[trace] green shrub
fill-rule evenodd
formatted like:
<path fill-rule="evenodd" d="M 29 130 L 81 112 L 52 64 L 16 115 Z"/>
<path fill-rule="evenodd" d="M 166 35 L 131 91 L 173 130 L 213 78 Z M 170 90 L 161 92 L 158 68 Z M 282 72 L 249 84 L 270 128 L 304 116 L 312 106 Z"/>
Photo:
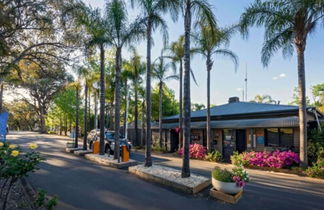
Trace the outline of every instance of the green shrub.
<path fill-rule="evenodd" d="M 226 169 L 223 170 L 219 168 L 217 168 L 212 171 L 212 177 L 217 180 L 223 182 L 235 182 L 232 179 L 233 175 L 232 172 L 231 172 Z"/>
<path fill-rule="evenodd" d="M 159 145 L 153 145 L 152 147 L 152 151 L 156 152 L 160 152 L 167 153 L 168 152 L 166 148 L 164 146 L 160 147 Z"/>
<path fill-rule="evenodd" d="M 310 165 L 312 165 L 316 163 L 319 158 L 324 158 L 324 126 L 322 126 L 322 130 L 320 131 L 317 129 L 311 130 L 308 134 L 308 144 L 307 148 L 308 152 L 308 160 Z"/>
<path fill-rule="evenodd" d="M 231 157 L 231 163 L 236 166 L 247 166 L 249 165 L 249 161 L 245 159 L 244 158 L 244 153 L 240 154 L 236 151 L 235 151 Z"/>
<path fill-rule="evenodd" d="M 216 150 L 212 152 L 207 154 L 205 157 L 206 160 L 216 162 L 220 162 L 222 159 L 222 154 L 218 151 Z"/>
<path fill-rule="evenodd" d="M 306 175 L 312 177 L 316 178 L 320 178 L 324 179 L 324 167 L 319 166 L 318 164 L 315 164 L 311 167 L 307 168 L 306 172 L 305 170 Z"/>

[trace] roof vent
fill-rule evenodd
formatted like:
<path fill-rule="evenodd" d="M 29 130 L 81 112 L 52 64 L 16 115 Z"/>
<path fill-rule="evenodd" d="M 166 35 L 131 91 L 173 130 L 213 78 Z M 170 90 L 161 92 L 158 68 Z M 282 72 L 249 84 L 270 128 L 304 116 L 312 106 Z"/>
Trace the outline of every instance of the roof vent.
<path fill-rule="evenodd" d="M 239 102 L 239 97 L 230 97 L 228 101 L 230 103 L 234 103 Z"/>

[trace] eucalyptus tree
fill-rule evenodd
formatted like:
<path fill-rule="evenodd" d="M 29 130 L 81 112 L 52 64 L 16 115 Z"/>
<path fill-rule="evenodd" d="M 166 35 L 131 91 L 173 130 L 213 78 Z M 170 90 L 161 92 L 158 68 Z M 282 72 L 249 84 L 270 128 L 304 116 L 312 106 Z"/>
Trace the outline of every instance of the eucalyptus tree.
<path fill-rule="evenodd" d="M 184 36 L 180 36 L 178 40 L 176 41 L 171 43 L 169 47 L 166 48 L 167 53 L 168 51 L 169 56 L 175 64 L 179 63 L 179 149 L 182 147 L 183 143 L 183 71 L 184 51 L 184 47 L 185 41 Z"/>
<path fill-rule="evenodd" d="M 152 66 L 151 57 L 152 38 L 152 34 L 159 26 L 163 35 L 165 44 L 168 36 L 167 31 L 167 25 L 162 15 L 170 12 L 172 19 L 176 20 L 178 16 L 179 5 L 179 0 L 131 0 L 133 8 L 136 2 L 141 9 L 143 14 L 141 20 L 145 24 L 146 28 L 147 49 L 146 72 L 146 122 L 147 126 L 146 139 L 146 151 L 145 166 L 148 167 L 152 166 L 151 147 L 152 140 L 151 131 L 151 69 L 151 64 Z"/>
<path fill-rule="evenodd" d="M 211 150 L 211 139 L 212 141 L 211 132 L 211 125 L 210 102 L 210 73 L 213 67 L 214 62 L 213 57 L 220 55 L 228 57 L 232 60 L 235 65 L 235 71 L 237 68 L 238 62 L 238 58 L 235 53 L 230 50 L 226 48 L 222 48 L 225 44 L 225 46 L 229 43 L 231 35 L 235 32 L 235 27 L 225 28 L 227 29 L 222 29 L 218 27 L 212 28 L 204 23 L 200 23 L 200 29 L 199 33 L 194 36 L 197 45 L 194 51 L 202 55 L 206 59 L 207 79 L 207 117 L 206 121 L 207 141 L 207 151 L 210 152 Z"/>
<path fill-rule="evenodd" d="M 119 144 L 119 135 L 118 135 L 120 128 L 120 101 L 121 95 L 120 91 L 121 83 L 120 85 L 121 79 L 122 51 L 123 47 L 139 40 L 144 36 L 145 32 L 143 25 L 140 21 L 135 20 L 133 23 L 129 24 L 125 2 L 121 0 L 112 0 L 106 3 L 106 18 L 109 24 L 110 38 L 110 45 L 114 47 L 116 51 L 115 58 L 115 135 L 115 149 L 114 158 L 119 160 L 120 153 Z"/>
<path fill-rule="evenodd" d="M 254 26 L 265 26 L 265 38 L 261 54 L 262 54 L 261 59 L 264 66 L 268 65 L 273 54 L 280 49 L 282 49 L 284 57 L 292 55 L 295 49 L 297 56 L 298 66 L 297 64 L 298 80 L 299 117 L 300 139 L 300 154 L 301 166 L 307 167 L 307 125 L 306 120 L 307 116 L 306 111 L 306 103 L 305 60 L 304 55 L 308 36 L 315 32 L 316 27 L 322 25 L 324 18 L 324 0 L 271 0 L 263 1 L 257 0 L 252 4 L 250 5 L 242 15 L 240 21 L 241 25 L 241 29 L 244 35 L 248 35 L 248 28 Z"/>
<path fill-rule="evenodd" d="M 162 55 L 153 62 L 153 69 L 152 76 L 158 80 L 159 94 L 159 143 L 161 148 L 163 139 L 162 134 L 162 126 L 163 108 L 163 89 L 166 84 L 164 83 L 167 81 L 174 79 L 179 79 L 178 75 L 176 75 L 176 67 L 172 64 L 174 63 L 167 63 L 164 58 L 162 53 Z M 170 69 L 173 69 L 174 74 L 168 75 Z"/>
<path fill-rule="evenodd" d="M 184 56 L 184 150 L 182 170 L 182 178 L 190 177 L 189 152 L 189 148 L 191 128 L 191 113 L 190 80 L 191 68 L 190 62 L 190 58 L 191 46 L 190 48 L 192 21 L 193 17 L 195 17 L 196 23 L 200 22 L 204 22 L 212 28 L 215 28 L 216 24 L 216 20 L 210 5 L 207 0 L 180 0 L 183 13 L 184 13 L 184 27 L 185 33 Z"/>
<path fill-rule="evenodd" d="M 87 52 L 88 50 L 95 48 L 99 48 L 100 56 L 100 150 L 99 154 L 103 156 L 105 152 L 104 143 L 104 134 L 105 130 L 104 126 L 105 108 L 105 46 L 111 42 L 110 25 L 109 21 L 105 18 L 101 14 L 99 9 L 93 9 L 92 7 L 84 5 L 82 2 L 75 6 L 75 7 L 72 11 L 72 13 L 78 26 L 82 28 L 86 32 L 87 38 L 85 46 Z"/>

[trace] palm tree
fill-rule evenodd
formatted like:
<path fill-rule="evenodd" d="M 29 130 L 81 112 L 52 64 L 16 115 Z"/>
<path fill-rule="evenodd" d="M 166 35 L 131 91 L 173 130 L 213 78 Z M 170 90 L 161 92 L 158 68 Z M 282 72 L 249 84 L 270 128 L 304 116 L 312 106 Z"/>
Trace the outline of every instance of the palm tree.
<path fill-rule="evenodd" d="M 324 0 L 272 0 L 264 1 L 256 0 L 253 4 L 248 7 L 241 17 L 241 30 L 244 35 L 247 35 L 249 26 L 265 26 L 265 39 L 262 51 L 262 55 L 261 59 L 264 66 L 268 65 L 273 54 L 281 48 L 285 57 L 292 55 L 295 47 L 297 55 L 298 64 L 297 68 L 298 74 L 299 118 L 300 138 L 300 154 L 301 166 L 307 167 L 307 125 L 306 120 L 307 116 L 306 111 L 305 74 L 305 70 L 304 55 L 308 36 L 315 31 L 316 27 L 324 18 Z"/>
<path fill-rule="evenodd" d="M 142 80 L 141 76 L 145 71 L 145 64 L 141 61 L 141 57 L 138 53 L 135 48 L 131 48 L 131 54 L 132 52 L 129 62 L 129 67 L 132 72 L 131 78 L 134 88 L 134 101 L 135 105 L 134 110 L 134 117 L 135 141 L 135 145 L 137 146 L 141 145 L 139 138 L 138 125 L 139 118 L 138 105 L 139 101 L 138 98 L 139 92 L 138 94 L 139 88 L 139 84 L 140 84 Z"/>
<path fill-rule="evenodd" d="M 183 70 L 184 50 L 184 45 L 185 41 L 184 36 L 180 36 L 178 40 L 179 41 L 174 42 L 170 44 L 170 47 L 165 48 L 167 49 L 165 50 L 169 52 L 169 56 L 175 64 L 179 63 L 179 150 L 182 146 L 183 140 Z"/>
<path fill-rule="evenodd" d="M 212 69 L 214 62 L 212 58 L 213 56 L 220 55 L 229 57 L 233 61 L 235 65 L 235 69 L 237 69 L 238 59 L 236 55 L 231 51 L 227 49 L 220 48 L 225 44 L 225 45 L 229 42 L 230 38 L 234 31 L 234 26 L 228 29 L 212 28 L 207 25 L 200 23 L 200 32 L 195 36 L 195 40 L 197 44 L 197 48 L 193 51 L 200 54 L 206 58 L 207 80 L 207 124 L 206 128 L 207 132 L 207 151 L 211 153 L 211 129 L 210 98 L 210 73 Z"/>
<path fill-rule="evenodd" d="M 152 76 L 158 80 L 159 94 L 159 139 L 160 147 L 162 147 L 162 138 L 163 140 L 162 133 L 162 125 L 163 107 L 163 87 L 165 86 L 165 82 L 172 79 L 179 79 L 178 75 L 175 75 L 176 69 L 174 65 L 171 65 L 174 63 L 166 63 L 163 54 L 153 62 L 153 72 Z M 170 68 L 173 68 L 174 74 L 172 75 L 167 75 L 168 72 Z"/>
<path fill-rule="evenodd" d="M 120 120 L 120 101 L 121 95 L 120 91 L 122 56 L 122 49 L 124 45 L 128 45 L 133 42 L 139 40 L 146 33 L 141 22 L 136 21 L 132 24 L 128 24 L 127 12 L 125 3 L 121 0 L 112 0 L 106 4 L 106 17 L 109 23 L 111 40 L 111 45 L 116 49 L 115 60 L 115 135 L 115 149 L 114 158 L 120 160 L 119 140 Z"/>
<path fill-rule="evenodd" d="M 105 45 L 111 41 L 110 36 L 110 24 L 107 19 L 102 17 L 99 9 L 93 9 L 89 6 L 84 5 L 81 1 L 75 8 L 72 12 L 72 14 L 75 18 L 76 24 L 82 28 L 87 34 L 87 38 L 85 46 L 87 51 L 94 47 L 98 47 L 100 54 L 100 149 L 99 154 L 103 156 L 105 152 L 104 143 L 104 134 L 105 130 L 104 126 L 105 106 L 105 49 Z"/>
<path fill-rule="evenodd" d="M 257 95 L 253 98 L 255 99 L 250 102 L 262 103 L 271 104 L 271 103 L 276 104 L 277 104 L 277 101 L 273 99 L 272 98 L 270 95 Z"/>
<path fill-rule="evenodd" d="M 178 11 L 180 5 L 178 0 L 132 0 L 131 1 L 133 8 L 135 1 L 141 8 L 144 14 L 141 21 L 146 25 L 147 52 L 146 75 L 146 122 L 147 126 L 146 139 L 146 151 L 145 166 L 148 167 L 152 166 L 151 149 L 152 138 L 151 133 L 151 64 L 152 66 L 151 59 L 152 34 L 152 33 L 156 28 L 160 26 L 164 36 L 165 45 L 167 40 L 167 26 L 165 21 L 162 15 L 168 12 L 170 12 L 174 21 L 177 19 Z"/>
<path fill-rule="evenodd" d="M 190 177 L 189 154 L 189 148 L 191 128 L 190 124 L 191 122 L 191 109 L 190 86 L 190 74 L 191 70 L 190 63 L 190 50 L 191 52 L 190 44 L 191 38 L 192 16 L 196 17 L 197 22 L 203 22 L 210 26 L 211 28 L 215 28 L 216 24 L 216 21 L 210 5 L 206 0 L 181 0 L 181 6 L 183 7 L 184 17 L 185 39 L 184 50 L 185 54 L 184 59 L 184 144 L 184 150 L 182 170 L 182 178 Z"/>

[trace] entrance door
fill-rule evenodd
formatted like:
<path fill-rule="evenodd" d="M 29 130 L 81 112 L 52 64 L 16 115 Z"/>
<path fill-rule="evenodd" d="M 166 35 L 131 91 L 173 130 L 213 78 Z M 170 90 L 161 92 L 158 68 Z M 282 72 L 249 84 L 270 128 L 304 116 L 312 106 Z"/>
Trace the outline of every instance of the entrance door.
<path fill-rule="evenodd" d="M 246 149 L 246 130 L 240 129 L 241 130 L 236 130 L 236 150 L 240 153 L 244 152 Z"/>
<path fill-rule="evenodd" d="M 171 152 L 174 152 L 178 150 L 179 144 L 179 132 L 175 131 L 177 130 L 172 129 L 171 132 Z"/>

